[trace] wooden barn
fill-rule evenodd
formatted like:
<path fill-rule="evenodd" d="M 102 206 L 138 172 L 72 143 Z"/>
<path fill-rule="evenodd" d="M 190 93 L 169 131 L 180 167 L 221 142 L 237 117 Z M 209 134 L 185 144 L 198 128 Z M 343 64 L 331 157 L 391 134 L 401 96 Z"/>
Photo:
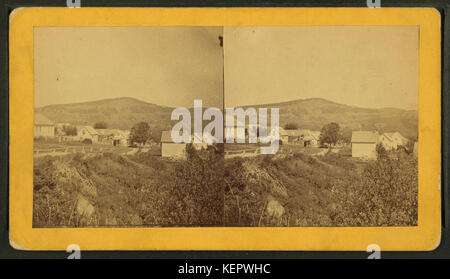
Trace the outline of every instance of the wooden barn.
<path fill-rule="evenodd" d="M 352 153 L 352 157 L 368 159 L 376 159 L 377 157 L 376 147 L 378 140 L 378 133 L 370 131 L 354 131 L 352 134 L 351 143 Z"/>
<path fill-rule="evenodd" d="M 186 144 L 184 143 L 176 143 L 172 141 L 171 135 L 171 131 L 162 131 L 160 143 L 161 145 L 161 156 L 163 157 L 182 158 L 186 158 L 186 154 L 185 152 L 186 148 Z"/>

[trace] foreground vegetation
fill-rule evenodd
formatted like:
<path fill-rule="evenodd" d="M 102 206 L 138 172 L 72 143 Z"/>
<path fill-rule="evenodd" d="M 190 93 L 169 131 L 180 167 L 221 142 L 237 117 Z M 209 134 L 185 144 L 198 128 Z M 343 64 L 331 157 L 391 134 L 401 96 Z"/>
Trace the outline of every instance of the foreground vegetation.
<path fill-rule="evenodd" d="M 417 225 L 417 162 L 413 155 L 402 151 L 384 152 L 377 161 L 363 162 L 341 154 L 330 153 L 323 156 L 312 156 L 300 153 L 289 155 L 263 155 L 250 158 L 223 159 L 220 148 L 216 146 L 200 152 L 190 147 L 187 161 L 173 161 L 146 153 L 125 156 L 114 154 L 77 154 L 60 157 L 44 157 L 35 159 L 33 227 L 135 226 L 406 226 Z"/>

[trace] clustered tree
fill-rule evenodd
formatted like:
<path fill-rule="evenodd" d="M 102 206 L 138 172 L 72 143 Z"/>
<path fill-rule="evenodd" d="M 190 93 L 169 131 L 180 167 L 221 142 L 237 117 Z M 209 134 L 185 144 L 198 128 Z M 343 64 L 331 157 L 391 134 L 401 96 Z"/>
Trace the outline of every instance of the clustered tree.
<path fill-rule="evenodd" d="M 361 178 L 361 184 L 355 183 L 349 183 L 349 189 L 346 189 L 345 199 L 353 204 L 345 205 L 343 211 L 338 213 L 355 225 L 364 226 L 368 225 L 377 226 L 388 226 L 417 225 L 418 209 L 418 179 L 417 160 L 412 156 L 402 151 L 390 151 L 389 154 L 382 152 L 381 156 L 376 160 L 369 162 L 364 169 Z M 349 194 L 354 197 L 350 201 Z"/>
<path fill-rule="evenodd" d="M 284 127 L 285 130 L 297 130 L 298 128 L 298 124 L 294 123 L 287 123 Z"/>
<path fill-rule="evenodd" d="M 108 127 L 106 122 L 97 122 L 94 124 L 94 128 L 97 129 L 107 129 L 107 127 Z"/>
<path fill-rule="evenodd" d="M 322 128 L 320 136 L 320 140 L 321 144 L 335 145 L 338 141 L 340 138 L 340 127 L 338 123 L 333 122 L 328 124 L 327 124 Z"/>
<path fill-rule="evenodd" d="M 145 122 L 140 122 L 136 124 L 131 128 L 131 129 L 129 138 L 131 143 L 144 144 L 150 139 L 150 126 Z"/>
<path fill-rule="evenodd" d="M 346 127 L 345 127 L 341 129 L 340 135 L 340 139 L 345 143 L 350 143 L 351 141 L 352 134 L 352 130 L 350 128 Z"/>
<path fill-rule="evenodd" d="M 62 131 L 63 131 L 65 135 L 70 136 L 76 136 L 77 134 L 77 130 L 76 126 L 69 126 L 65 125 L 62 127 Z"/>

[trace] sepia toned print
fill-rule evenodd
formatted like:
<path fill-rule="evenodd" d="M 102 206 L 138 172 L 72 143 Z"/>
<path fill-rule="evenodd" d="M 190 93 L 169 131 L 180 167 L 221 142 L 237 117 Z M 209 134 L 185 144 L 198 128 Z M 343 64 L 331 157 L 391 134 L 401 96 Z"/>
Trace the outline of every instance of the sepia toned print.
<path fill-rule="evenodd" d="M 419 31 L 415 26 L 304 26 L 266 27 L 35 27 L 35 90 L 33 227 L 229 226 L 234 227 L 299 226 L 417 226 L 418 180 L 417 176 Z M 274 143 L 276 147 L 271 154 L 261 151 Z M 237 121 L 232 124 L 225 122 L 230 113 Z M 174 140 L 177 133 L 185 136 L 183 142 Z"/>

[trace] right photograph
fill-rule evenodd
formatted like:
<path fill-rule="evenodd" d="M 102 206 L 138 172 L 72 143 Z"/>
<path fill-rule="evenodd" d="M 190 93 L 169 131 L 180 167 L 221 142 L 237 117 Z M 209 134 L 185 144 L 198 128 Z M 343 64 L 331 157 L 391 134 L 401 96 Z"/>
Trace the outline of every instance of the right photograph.
<path fill-rule="evenodd" d="M 225 125 L 224 162 L 224 208 L 223 225 L 228 226 L 275 226 L 340 227 L 418 226 L 418 97 L 419 75 L 419 26 L 246 26 L 242 27 L 224 27 L 223 40 L 224 70 L 224 106 L 227 112 L 241 112 L 244 117 L 233 126 Z M 275 137 L 278 144 L 272 153 L 260 151 L 275 141 L 270 138 Z"/>

